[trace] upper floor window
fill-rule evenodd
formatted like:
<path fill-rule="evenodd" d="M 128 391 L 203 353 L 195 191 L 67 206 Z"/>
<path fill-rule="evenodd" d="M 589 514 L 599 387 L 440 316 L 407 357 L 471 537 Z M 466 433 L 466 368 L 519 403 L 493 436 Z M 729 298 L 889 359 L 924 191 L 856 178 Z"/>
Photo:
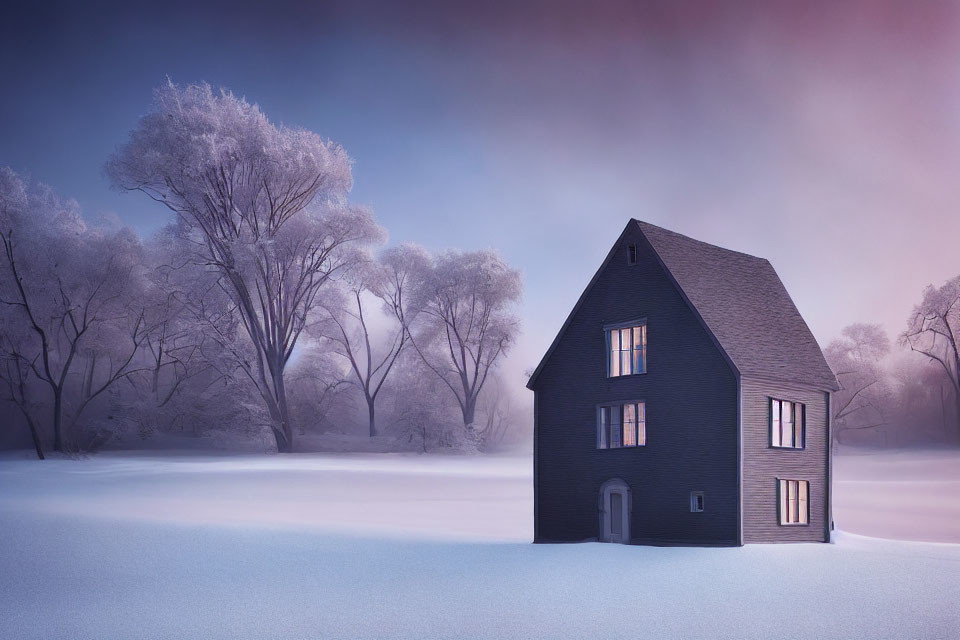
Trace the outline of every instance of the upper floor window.
<path fill-rule="evenodd" d="M 783 525 L 806 525 L 809 521 L 809 487 L 807 481 L 801 480 L 778 479 L 779 523 Z"/>
<path fill-rule="evenodd" d="M 645 323 L 638 323 L 634 326 L 612 328 L 607 330 L 608 355 L 608 377 L 613 377 L 643 373 L 646 373 L 646 359 L 647 333 Z"/>
<path fill-rule="evenodd" d="M 635 265 L 637 262 L 637 244 L 630 244 L 627 248 L 627 265 Z"/>
<path fill-rule="evenodd" d="M 646 445 L 645 430 L 645 402 L 629 403 L 605 405 L 598 407 L 598 448 L 604 449 L 642 446 Z"/>
<path fill-rule="evenodd" d="M 801 403 L 781 400 L 770 398 L 770 442 L 772 447 L 803 449 L 805 445 L 805 406 Z"/>

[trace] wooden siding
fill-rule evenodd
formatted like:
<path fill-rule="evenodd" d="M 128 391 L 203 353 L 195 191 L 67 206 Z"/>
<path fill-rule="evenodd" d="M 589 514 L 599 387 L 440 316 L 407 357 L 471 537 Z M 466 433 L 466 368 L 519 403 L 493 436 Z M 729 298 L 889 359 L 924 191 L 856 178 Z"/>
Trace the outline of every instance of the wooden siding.
<path fill-rule="evenodd" d="M 829 538 L 826 528 L 829 484 L 827 469 L 828 437 L 827 427 L 828 413 L 828 394 L 823 391 L 780 383 L 743 378 L 741 384 L 743 423 L 743 523 L 744 542 L 775 542 L 824 541 Z M 805 403 L 806 425 L 805 449 L 801 450 L 772 448 L 770 444 L 769 423 L 769 403 L 771 398 Z M 809 481 L 809 524 L 805 526 L 779 526 L 777 478 Z"/>
<path fill-rule="evenodd" d="M 631 487 L 631 536 L 634 543 L 735 545 L 739 543 L 739 458 L 737 424 L 737 378 L 725 358 L 677 290 L 637 228 L 632 224 L 568 325 L 536 380 L 534 455 L 535 537 L 538 542 L 595 540 L 599 532 L 598 496 L 602 483 L 613 478 L 622 478 Z M 616 401 L 645 401 L 647 446 L 608 450 L 596 449 L 596 405 Z M 607 379 L 605 324 L 646 317 L 648 331 L 647 374 Z M 706 506 L 702 513 L 690 513 L 690 493 L 703 490 Z M 627 265 L 627 245 L 638 244 L 638 264 Z"/>

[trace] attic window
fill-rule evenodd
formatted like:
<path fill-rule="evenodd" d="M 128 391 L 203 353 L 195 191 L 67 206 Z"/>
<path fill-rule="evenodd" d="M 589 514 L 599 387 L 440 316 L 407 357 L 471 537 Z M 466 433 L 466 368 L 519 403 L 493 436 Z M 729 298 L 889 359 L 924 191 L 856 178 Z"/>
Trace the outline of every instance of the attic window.
<path fill-rule="evenodd" d="M 637 262 L 637 244 L 630 244 L 627 248 L 627 265 L 635 265 Z"/>

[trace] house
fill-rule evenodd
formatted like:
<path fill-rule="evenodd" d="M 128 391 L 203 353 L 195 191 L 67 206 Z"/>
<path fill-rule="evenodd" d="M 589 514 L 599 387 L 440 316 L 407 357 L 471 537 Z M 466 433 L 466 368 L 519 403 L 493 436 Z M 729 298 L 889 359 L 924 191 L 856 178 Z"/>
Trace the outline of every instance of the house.
<path fill-rule="evenodd" d="M 587 287 L 526 385 L 535 392 L 534 468 L 535 542 L 601 541 L 665 545 L 739 545 L 756 542 L 829 541 L 831 527 L 830 399 L 838 384 L 818 344 L 768 260 L 714 246 L 641 221 L 631 219 Z"/>

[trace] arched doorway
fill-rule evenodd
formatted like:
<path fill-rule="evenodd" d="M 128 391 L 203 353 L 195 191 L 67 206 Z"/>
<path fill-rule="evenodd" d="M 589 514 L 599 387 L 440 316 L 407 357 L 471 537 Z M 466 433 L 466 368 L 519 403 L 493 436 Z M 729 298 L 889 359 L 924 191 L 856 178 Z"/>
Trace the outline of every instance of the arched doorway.
<path fill-rule="evenodd" d="M 599 497 L 600 521 L 600 531 L 599 540 L 603 542 L 621 543 L 628 544 L 630 540 L 630 523 L 632 507 L 631 491 L 628 485 L 622 480 L 617 477 L 604 483 L 601 487 Z"/>

